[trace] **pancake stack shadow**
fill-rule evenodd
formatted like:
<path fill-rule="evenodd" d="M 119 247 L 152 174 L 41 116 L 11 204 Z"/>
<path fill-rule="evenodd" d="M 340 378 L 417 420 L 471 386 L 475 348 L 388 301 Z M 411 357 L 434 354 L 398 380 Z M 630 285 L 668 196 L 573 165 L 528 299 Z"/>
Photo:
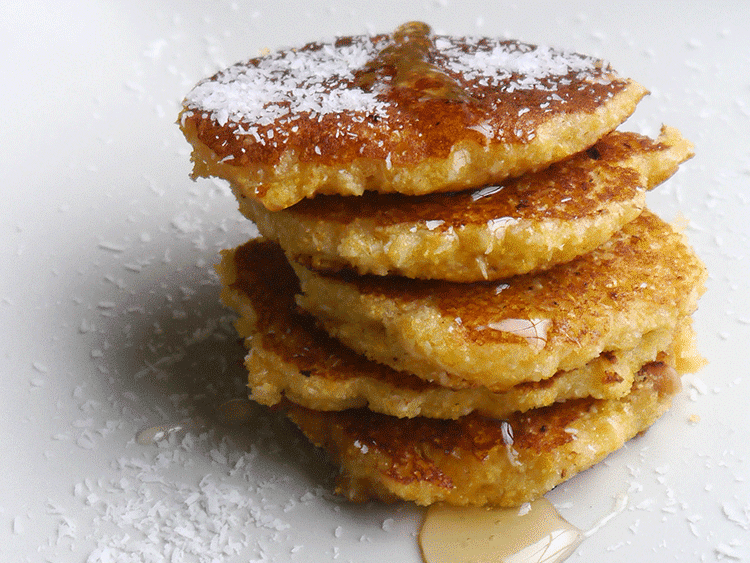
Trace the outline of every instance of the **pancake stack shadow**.
<path fill-rule="evenodd" d="M 245 339 L 250 399 L 283 410 L 305 435 L 342 467 L 336 490 L 350 499 L 509 506 L 532 500 L 599 461 L 655 422 L 669 408 L 682 374 L 700 368 L 691 321 L 707 273 L 681 233 L 646 209 L 646 192 L 665 182 L 692 153 L 692 145 L 673 128 L 664 127 L 657 139 L 615 130 L 632 112 L 646 90 L 593 59 L 513 42 L 433 36 L 423 24 L 407 24 L 391 35 L 348 38 L 256 58 L 203 81 L 186 99 L 180 123 L 194 150 L 195 174 L 229 179 L 244 215 L 255 222 L 263 237 L 223 253 L 219 267 L 223 302 L 238 312 L 237 331 Z M 342 93 L 359 98 L 347 107 Z M 285 110 L 271 115 L 273 104 Z"/>

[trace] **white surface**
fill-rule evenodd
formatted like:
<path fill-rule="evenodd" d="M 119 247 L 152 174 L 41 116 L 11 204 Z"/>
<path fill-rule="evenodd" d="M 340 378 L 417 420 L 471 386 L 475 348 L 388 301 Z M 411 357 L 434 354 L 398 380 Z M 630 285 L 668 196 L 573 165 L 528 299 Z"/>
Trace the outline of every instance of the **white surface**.
<path fill-rule="evenodd" d="M 350 506 L 327 497 L 329 470 L 312 449 L 288 444 L 294 435 L 283 421 L 261 416 L 249 430 L 215 428 L 182 445 L 140 446 L 132 440 L 139 428 L 208 413 L 223 399 L 242 395 L 240 354 L 225 312 L 217 303 L 217 287 L 210 269 L 219 249 L 242 242 L 252 230 L 225 189 L 212 181 L 190 182 L 188 149 L 174 123 L 181 98 L 198 79 L 259 51 L 340 34 L 390 30 L 408 19 L 423 19 L 443 33 L 500 35 L 597 54 L 652 90 L 627 127 L 654 134 L 663 122 L 677 127 L 697 145 L 697 157 L 650 197 L 652 207 L 668 220 L 682 213 L 690 222 L 688 234 L 712 274 L 696 317 L 700 348 L 711 363 L 696 376 L 685 378 L 685 391 L 670 412 L 644 436 L 548 496 L 571 522 L 586 530 L 624 501 L 624 509 L 582 544 L 570 561 L 687 561 L 750 560 L 750 448 L 748 425 L 750 314 L 750 34 L 750 4 L 743 2 L 579 2 L 574 8 L 559 2 L 420 1 L 403 8 L 403 2 L 83 1 L 5 1 L 0 9 L 2 219 L 0 223 L 0 442 L 3 468 L 0 483 L 0 561 L 364 561 L 419 562 L 415 537 L 422 512 L 408 506 Z"/>

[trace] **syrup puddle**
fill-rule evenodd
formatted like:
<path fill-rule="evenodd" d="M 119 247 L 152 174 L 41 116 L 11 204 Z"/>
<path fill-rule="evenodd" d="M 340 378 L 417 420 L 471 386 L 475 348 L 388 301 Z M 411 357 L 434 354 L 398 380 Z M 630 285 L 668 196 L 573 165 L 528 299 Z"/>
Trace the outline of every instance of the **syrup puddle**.
<path fill-rule="evenodd" d="M 570 556 L 586 535 L 561 517 L 551 503 L 543 498 L 519 507 L 500 509 L 435 505 L 429 507 L 419 535 L 420 546 L 425 563 L 558 563 Z"/>
<path fill-rule="evenodd" d="M 166 439 L 172 434 L 180 432 L 199 431 L 207 428 L 207 424 L 200 418 L 182 420 L 173 424 L 153 426 L 140 430 L 135 437 L 136 442 L 141 445 L 153 445 L 162 440 Z M 247 398 L 230 400 L 220 404 L 215 413 L 215 420 L 223 426 L 232 426 L 246 423 L 251 420 L 254 410 L 254 406 Z"/>

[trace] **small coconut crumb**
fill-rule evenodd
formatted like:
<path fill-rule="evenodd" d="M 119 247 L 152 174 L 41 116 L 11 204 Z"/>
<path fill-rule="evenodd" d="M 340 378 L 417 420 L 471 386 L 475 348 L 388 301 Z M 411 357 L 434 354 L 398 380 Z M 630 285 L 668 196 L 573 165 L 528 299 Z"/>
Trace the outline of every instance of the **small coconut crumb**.
<path fill-rule="evenodd" d="M 22 521 L 20 516 L 14 516 L 12 523 L 12 530 L 15 535 L 22 535 L 25 531 L 25 527 Z"/>
<path fill-rule="evenodd" d="M 499 218 L 492 219 L 487 222 L 487 227 L 493 236 L 498 237 L 502 236 L 507 228 L 518 223 L 517 219 L 510 217 L 501 217 Z"/>
<path fill-rule="evenodd" d="M 496 286 L 495 291 L 495 295 L 499 294 L 503 291 L 511 287 L 510 286 L 510 285 L 506 283 L 501 283 Z"/>
<path fill-rule="evenodd" d="M 634 507 L 637 510 L 652 511 L 657 501 L 653 498 L 646 498 Z"/>
<path fill-rule="evenodd" d="M 738 508 L 726 502 L 722 504 L 722 512 L 727 519 L 741 528 L 741 529 L 750 531 L 750 504 L 742 508 Z"/>
<path fill-rule="evenodd" d="M 503 185 L 498 185 L 496 186 L 492 186 L 486 187 L 476 191 L 472 195 L 472 201 L 476 201 L 483 198 L 497 193 L 503 189 Z"/>
<path fill-rule="evenodd" d="M 725 543 L 720 543 L 716 546 L 715 551 L 718 559 L 730 559 L 738 561 L 743 561 L 745 558 L 744 550 L 739 549 L 740 545 L 738 541 L 736 546 Z"/>
<path fill-rule="evenodd" d="M 126 251 L 128 247 L 117 244 L 113 242 L 103 241 L 98 244 L 98 248 L 115 253 L 121 253 Z"/>

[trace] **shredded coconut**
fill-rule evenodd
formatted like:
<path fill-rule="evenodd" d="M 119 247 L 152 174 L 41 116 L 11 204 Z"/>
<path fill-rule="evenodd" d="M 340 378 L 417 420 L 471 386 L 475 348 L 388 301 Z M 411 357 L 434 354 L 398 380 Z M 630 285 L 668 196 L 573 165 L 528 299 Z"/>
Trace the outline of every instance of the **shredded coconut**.
<path fill-rule="evenodd" d="M 253 136 L 260 144 L 271 144 L 271 140 L 289 134 L 286 128 L 302 115 L 319 120 L 329 114 L 344 114 L 351 117 L 386 118 L 392 109 L 387 102 L 388 83 L 377 81 L 370 90 L 354 87 L 356 70 L 365 68 L 389 42 L 388 36 L 372 36 L 357 36 L 335 43 L 314 43 L 298 49 L 283 50 L 231 66 L 213 77 L 200 82 L 185 99 L 183 118 L 196 114 L 208 116 L 221 127 L 229 125 L 237 136 Z M 510 93 L 527 90 L 556 92 L 559 85 L 567 85 L 577 80 L 607 84 L 608 70 L 595 58 L 541 46 L 484 38 L 464 38 L 437 35 L 434 39 L 436 63 L 449 77 L 460 76 L 467 86 L 476 85 Z M 488 139 L 494 136 L 493 129 L 484 123 L 473 127 Z M 564 101 L 561 96 L 551 97 L 553 101 Z"/>
<path fill-rule="evenodd" d="M 488 323 L 487 327 L 491 329 L 505 332 L 509 332 L 526 339 L 528 343 L 536 348 L 540 349 L 544 347 L 547 341 L 547 332 L 552 323 L 551 319 L 505 319 L 497 322 Z"/>

